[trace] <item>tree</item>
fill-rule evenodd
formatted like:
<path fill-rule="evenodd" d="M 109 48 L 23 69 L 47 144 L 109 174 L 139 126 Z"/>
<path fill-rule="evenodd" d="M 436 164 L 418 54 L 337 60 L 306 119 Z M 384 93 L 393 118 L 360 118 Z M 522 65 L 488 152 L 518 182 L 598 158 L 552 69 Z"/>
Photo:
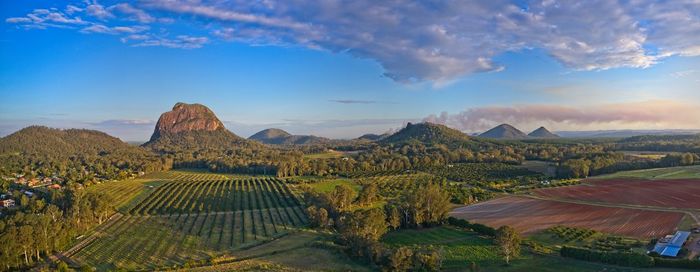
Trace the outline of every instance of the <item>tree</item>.
<path fill-rule="evenodd" d="M 408 247 L 400 247 L 392 251 L 391 251 L 387 259 L 386 270 L 391 271 L 407 271 L 411 267 L 412 263 L 413 250 Z"/>
<path fill-rule="evenodd" d="M 347 244 L 352 255 L 359 256 L 367 255 L 366 249 L 376 243 L 388 230 L 384 212 L 379 209 L 371 209 L 369 210 L 360 210 L 349 213 L 342 216 L 340 222 L 338 230 L 342 241 L 343 241 Z"/>
<path fill-rule="evenodd" d="M 450 197 L 447 191 L 441 189 L 439 185 L 431 183 L 424 186 L 421 186 L 414 190 L 405 190 L 400 197 L 388 205 L 395 207 L 400 215 L 403 227 L 416 227 L 424 225 L 436 225 L 441 224 L 447 219 L 450 208 Z"/>
<path fill-rule="evenodd" d="M 520 246 L 521 238 L 519 233 L 513 228 L 509 226 L 501 226 L 497 231 L 495 240 L 500 249 L 500 251 L 504 258 L 507 265 L 511 259 L 519 256 L 520 252 Z"/>
<path fill-rule="evenodd" d="M 378 196 L 378 188 L 376 184 L 374 183 L 370 183 L 368 184 L 362 188 L 359 194 L 357 202 L 361 205 L 366 205 L 371 203 L 376 200 L 377 200 Z"/>
<path fill-rule="evenodd" d="M 414 268 L 411 270 L 418 271 L 439 271 L 442 264 L 442 258 L 440 250 L 433 248 L 429 248 L 418 251 L 414 253 Z"/>
<path fill-rule="evenodd" d="M 681 165 L 692 165 L 694 162 L 694 158 L 693 154 L 689 153 L 684 153 L 681 157 Z"/>
<path fill-rule="evenodd" d="M 388 225 L 393 229 L 398 229 L 401 225 L 401 217 L 399 212 L 396 206 L 391 206 L 386 209 L 388 209 L 387 216 Z"/>
<path fill-rule="evenodd" d="M 331 204 L 333 209 L 337 211 L 344 211 L 348 209 L 352 203 L 355 197 L 355 191 L 351 187 L 346 184 L 342 184 L 336 186 L 333 192 L 331 193 L 330 198 Z"/>

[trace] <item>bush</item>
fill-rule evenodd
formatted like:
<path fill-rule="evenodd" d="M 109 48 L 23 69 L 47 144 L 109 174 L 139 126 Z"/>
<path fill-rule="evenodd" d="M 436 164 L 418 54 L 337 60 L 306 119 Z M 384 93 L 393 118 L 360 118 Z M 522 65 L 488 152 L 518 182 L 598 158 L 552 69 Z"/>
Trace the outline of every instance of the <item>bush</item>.
<path fill-rule="evenodd" d="M 700 269 L 700 261 L 698 260 L 690 260 L 686 259 L 680 260 L 669 259 L 659 258 L 654 258 L 654 262 L 656 267 L 675 268 L 698 269 Z"/>
<path fill-rule="evenodd" d="M 496 234 L 496 229 L 490 227 L 482 224 L 476 223 L 471 223 L 466 220 L 452 217 L 448 217 L 448 224 L 459 227 L 464 228 L 470 229 L 480 234 L 494 237 Z"/>
<path fill-rule="evenodd" d="M 580 248 L 565 246 L 561 248 L 560 253 L 562 257 L 567 257 L 586 261 L 599 262 L 609 264 L 631 267 L 650 267 L 654 266 L 654 259 L 646 255 L 635 253 L 604 252 Z"/>

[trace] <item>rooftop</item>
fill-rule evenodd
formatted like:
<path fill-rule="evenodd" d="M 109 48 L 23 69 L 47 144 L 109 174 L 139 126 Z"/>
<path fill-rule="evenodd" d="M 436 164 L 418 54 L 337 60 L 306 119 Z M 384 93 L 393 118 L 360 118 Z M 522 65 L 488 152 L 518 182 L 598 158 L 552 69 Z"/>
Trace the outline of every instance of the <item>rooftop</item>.
<path fill-rule="evenodd" d="M 679 254 L 678 253 L 689 236 L 691 232 L 685 231 L 678 231 L 669 239 L 662 239 L 658 241 L 653 250 L 653 251 L 658 253 L 662 256 L 675 257 Z"/>

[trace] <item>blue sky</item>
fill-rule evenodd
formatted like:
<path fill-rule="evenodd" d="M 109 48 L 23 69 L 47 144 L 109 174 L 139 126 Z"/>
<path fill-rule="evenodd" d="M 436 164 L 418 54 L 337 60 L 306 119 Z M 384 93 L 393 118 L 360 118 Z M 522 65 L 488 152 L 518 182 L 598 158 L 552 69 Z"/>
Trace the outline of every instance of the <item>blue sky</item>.
<path fill-rule="evenodd" d="M 355 137 L 368 132 L 379 133 L 402 126 L 405 122 L 426 120 L 445 124 L 467 132 L 481 131 L 505 121 L 527 131 L 545 125 L 554 130 L 699 128 L 700 112 L 700 4 L 689 1 L 619 1 L 586 2 L 571 6 L 553 1 L 506 1 L 439 3 L 391 1 L 357 1 L 334 4 L 330 1 L 210 1 L 148 0 L 140 1 L 3 1 L 0 5 L 0 137 L 31 124 L 98 129 L 127 140 L 147 140 L 160 113 L 168 110 L 177 102 L 196 102 L 210 106 L 232 131 L 246 137 L 266 127 L 279 127 L 294 133 L 343 138 Z"/>

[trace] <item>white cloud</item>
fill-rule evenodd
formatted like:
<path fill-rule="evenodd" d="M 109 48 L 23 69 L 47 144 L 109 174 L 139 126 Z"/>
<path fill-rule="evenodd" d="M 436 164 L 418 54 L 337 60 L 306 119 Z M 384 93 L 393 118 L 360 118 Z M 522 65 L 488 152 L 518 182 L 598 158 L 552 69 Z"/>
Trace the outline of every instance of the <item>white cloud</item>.
<path fill-rule="evenodd" d="M 58 11 L 38 9 L 24 17 L 6 18 L 7 23 L 23 24 L 26 28 L 68 27 L 75 24 L 93 25 L 73 15 L 82 14 L 98 19 L 106 27 L 113 27 L 112 21 L 134 21 L 144 24 L 156 24 L 167 32 L 178 30 L 176 36 L 200 38 L 184 48 L 198 48 L 214 39 L 244 43 L 287 46 L 293 45 L 348 54 L 377 61 L 385 69 L 384 75 L 400 82 L 432 81 L 439 87 L 472 73 L 500 71 L 507 68 L 493 60 L 499 54 L 534 48 L 541 49 L 564 65 L 574 70 L 603 70 L 621 67 L 642 68 L 649 67 L 670 56 L 700 56 L 700 3 L 696 0 L 659 1 L 655 0 L 601 0 L 579 1 L 537 0 L 529 1 L 502 0 L 484 1 L 442 1 L 432 2 L 393 0 L 320 1 L 298 0 L 273 1 L 217 0 L 144 0 L 139 2 L 119 1 L 106 8 L 95 1 L 67 6 L 64 14 Z M 173 41 L 187 39 L 166 37 L 139 44 L 175 47 Z M 189 31 L 182 32 L 182 24 L 192 26 Z M 122 36 L 122 41 L 131 39 Z"/>
<path fill-rule="evenodd" d="M 684 78 L 692 75 L 697 73 L 699 71 L 695 70 L 691 69 L 692 70 L 687 70 L 677 71 L 670 74 L 672 77 L 677 78 Z"/>
<path fill-rule="evenodd" d="M 70 15 L 76 13 L 84 11 L 84 9 L 73 5 L 68 5 L 65 10 L 65 13 Z"/>
<path fill-rule="evenodd" d="M 141 23 L 152 23 L 157 19 L 143 10 L 134 7 L 128 3 L 121 3 L 115 5 L 108 8 L 110 10 L 115 10 L 119 12 L 128 16 L 128 19 L 137 21 Z"/>
<path fill-rule="evenodd" d="M 131 39 L 140 41 L 132 45 L 138 47 L 146 47 L 159 46 L 171 48 L 189 49 L 193 49 L 200 48 L 211 41 L 206 37 L 200 37 L 184 35 L 179 35 L 174 38 L 170 38 L 151 36 L 146 37 L 138 36 L 139 39 Z"/>
<path fill-rule="evenodd" d="M 98 4 L 96 0 L 88 4 L 86 8 L 87 13 L 92 16 L 101 20 L 105 20 L 116 17 L 113 14 L 102 5 Z"/>
<path fill-rule="evenodd" d="M 111 27 L 100 24 L 94 24 L 84 28 L 79 31 L 85 33 L 97 33 L 117 35 L 118 34 L 130 34 L 142 32 L 147 30 L 149 28 L 146 26 L 117 26 Z"/>

